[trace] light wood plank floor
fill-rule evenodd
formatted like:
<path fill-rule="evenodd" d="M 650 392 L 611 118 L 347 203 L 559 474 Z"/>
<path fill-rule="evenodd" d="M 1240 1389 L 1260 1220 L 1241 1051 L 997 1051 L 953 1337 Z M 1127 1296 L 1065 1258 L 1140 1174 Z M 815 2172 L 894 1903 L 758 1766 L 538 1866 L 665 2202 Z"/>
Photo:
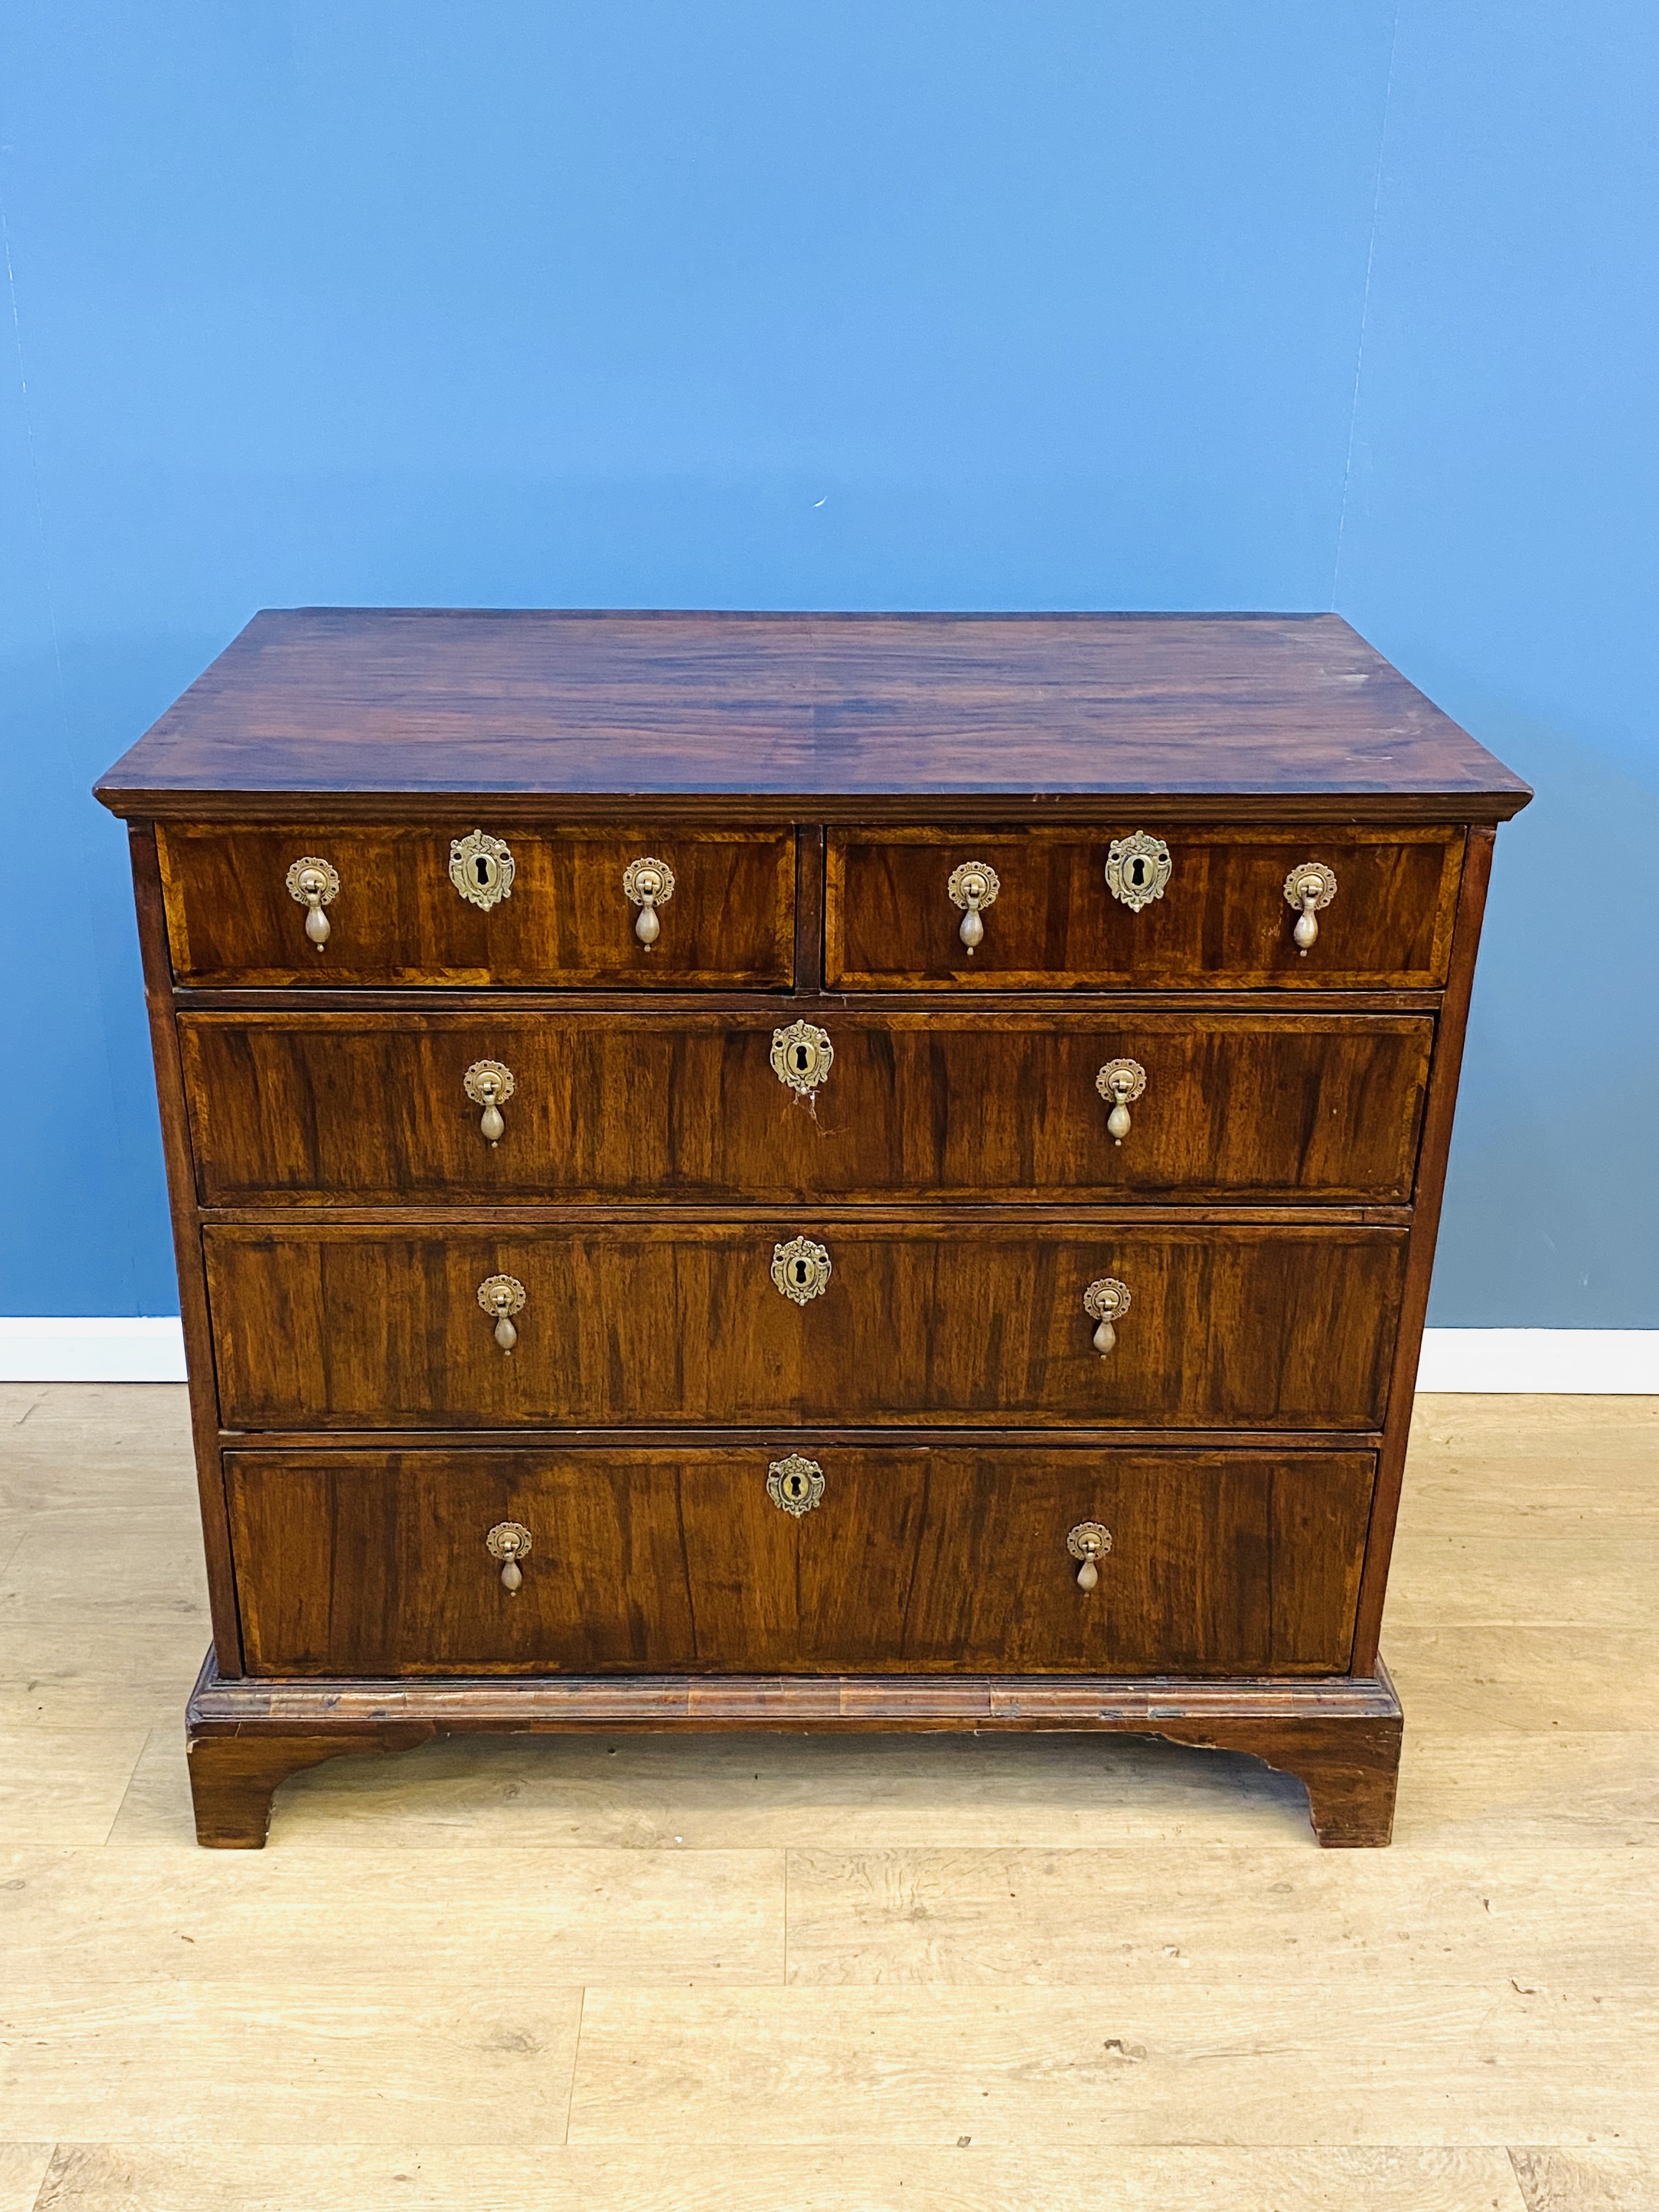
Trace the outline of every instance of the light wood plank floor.
<path fill-rule="evenodd" d="M 1659 2204 L 1659 1401 L 1437 1398 L 1420 1407 L 1385 1644 L 1407 1711 L 1396 1843 L 1387 1853 L 1320 1853 L 1297 1786 L 1246 1759 L 1139 1741 L 993 1738 L 478 1740 L 319 1769 L 283 1791 L 266 1853 L 202 1854 L 191 1840 L 179 1716 L 207 1636 L 182 1392 L 167 1388 L 0 1387 L 0 2212 L 1655 2212 Z"/>

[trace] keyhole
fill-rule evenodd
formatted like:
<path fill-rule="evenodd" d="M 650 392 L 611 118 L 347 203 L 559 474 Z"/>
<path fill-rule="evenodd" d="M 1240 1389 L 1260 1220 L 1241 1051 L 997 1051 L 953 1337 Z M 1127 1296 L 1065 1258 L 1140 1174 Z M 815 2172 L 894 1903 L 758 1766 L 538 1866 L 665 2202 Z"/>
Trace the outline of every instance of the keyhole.
<path fill-rule="evenodd" d="M 798 1500 L 804 1493 L 805 1486 L 804 1479 L 799 1473 L 793 1473 L 787 1478 L 786 1486 L 787 1494 L 792 1500 Z"/>
<path fill-rule="evenodd" d="M 1146 878 L 1146 863 L 1143 858 L 1137 856 L 1131 861 L 1131 879 L 1133 885 L 1138 888 L 1143 885 Z"/>
<path fill-rule="evenodd" d="M 805 1073 L 811 1065 L 811 1055 L 805 1044 L 798 1044 L 795 1048 L 795 1063 L 798 1072 Z"/>
<path fill-rule="evenodd" d="M 798 1259 L 794 1264 L 794 1279 L 798 1284 L 804 1285 L 809 1280 L 809 1271 L 806 1261 Z"/>
<path fill-rule="evenodd" d="M 494 864 L 484 855 L 475 856 L 474 863 L 477 880 L 480 886 L 489 887 L 494 872 Z"/>

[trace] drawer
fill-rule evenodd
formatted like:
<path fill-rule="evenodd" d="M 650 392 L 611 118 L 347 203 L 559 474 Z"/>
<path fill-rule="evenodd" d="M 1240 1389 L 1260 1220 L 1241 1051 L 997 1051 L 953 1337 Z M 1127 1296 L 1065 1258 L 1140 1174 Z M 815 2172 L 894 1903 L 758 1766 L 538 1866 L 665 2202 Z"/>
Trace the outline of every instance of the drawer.
<path fill-rule="evenodd" d="M 1464 841 L 1462 829 L 1164 825 L 1138 812 L 1121 832 L 1047 829 L 830 830 L 826 898 L 826 983 L 834 989 L 926 988 L 1437 988 L 1445 979 Z M 1301 909 L 1286 902 L 1291 874 L 1316 862 L 1335 879 L 1329 903 L 1312 915 L 1318 935 L 1304 951 L 1293 939 Z M 1145 884 L 1124 884 L 1137 905 L 1115 896 L 1106 876 L 1114 843 L 1137 833 L 1157 842 L 1167 853 L 1168 880 L 1152 895 L 1162 870 L 1156 853 L 1139 856 Z M 968 919 L 959 874 L 988 866 L 997 889 L 980 915 L 983 939 L 971 953 L 959 934 Z M 1133 853 L 1121 856 L 1121 881 L 1138 865 Z"/>
<path fill-rule="evenodd" d="M 793 1089 L 773 1066 L 774 1050 L 798 1081 L 788 1032 L 798 1010 L 787 1002 L 747 1013 L 471 1010 L 465 1013 L 185 1013 L 179 1024 L 201 1201 L 209 1206 L 436 1202 L 760 1202 L 796 1199 L 1129 1200 L 1158 1197 L 1403 1201 L 1411 1194 L 1433 1024 L 1426 1016 L 939 1011 L 926 1013 L 813 1007 L 830 1046 L 826 1073 L 811 1091 Z M 1100 1075 L 1115 1061 L 1131 1061 L 1128 1133 L 1114 1142 Z M 493 1145 L 481 1126 L 502 1069 L 513 1084 Z"/>
<path fill-rule="evenodd" d="M 1121 1673 L 1335 1673 L 1347 1665 L 1374 1472 L 1367 1453 L 1134 1453 L 961 1447 L 857 1449 L 811 1437 L 729 1449 L 231 1452 L 225 1458 L 238 1596 L 247 1663 L 252 1674 L 361 1675 L 693 1670 L 783 1673 L 836 1669 Z M 1087 1523 L 1110 1533 L 1093 1591 L 1080 1590 L 1067 1534 Z M 530 1532 L 519 1590 L 509 1595 L 487 1539 L 506 1523 Z M 806 1510 L 781 1510 L 769 1492 L 769 1469 L 793 1453 L 795 1460 Z"/>
<path fill-rule="evenodd" d="M 457 817 L 428 826 L 157 827 L 172 965 L 179 981 L 198 986 L 507 985 L 755 987 L 787 985 L 793 975 L 794 845 L 793 830 L 678 830 L 665 825 L 518 829 L 474 850 L 475 819 Z M 289 874 L 307 860 L 325 864 L 319 913 L 328 934 L 319 947 L 308 939 L 313 908 L 289 890 Z M 631 865 L 653 861 L 672 876 L 667 896 L 635 902 L 624 884 Z M 641 943 L 637 927 L 648 913 L 657 917 L 655 941 Z"/>
<path fill-rule="evenodd" d="M 1404 1230 L 1340 1224 L 1170 1224 L 964 1211 L 951 1217 L 811 1212 L 737 1224 L 656 1218 L 530 1225 L 212 1224 L 203 1232 L 222 1420 L 230 1429 L 819 1425 L 982 1423 L 1374 1431 L 1382 1423 L 1406 1247 Z M 1126 1285 L 1132 1300 L 1108 1357 L 1097 1356 L 1085 1292 L 1101 1279 Z M 502 1352 L 486 1286 L 500 1278 L 514 1304 Z"/>

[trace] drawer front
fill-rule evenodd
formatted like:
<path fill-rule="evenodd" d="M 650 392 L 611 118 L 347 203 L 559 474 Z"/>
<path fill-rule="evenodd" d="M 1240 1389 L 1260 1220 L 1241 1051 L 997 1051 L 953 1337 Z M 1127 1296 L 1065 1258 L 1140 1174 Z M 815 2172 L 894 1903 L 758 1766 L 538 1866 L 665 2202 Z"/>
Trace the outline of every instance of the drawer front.
<path fill-rule="evenodd" d="M 1112 1201 L 1151 1197 L 1398 1201 L 1410 1198 L 1433 1026 L 1424 1016 L 869 1012 L 815 1006 L 831 1052 L 826 1073 L 812 1090 L 793 1090 L 772 1065 L 775 1039 L 787 1069 L 795 1009 L 787 1003 L 750 1014 L 474 1012 L 465 1014 L 185 1014 L 179 1026 L 201 1202 L 211 1206 L 425 1202 L 761 1202 L 800 1198 Z M 1130 1061 L 1127 1132 L 1114 1142 L 1102 1071 Z"/>
<path fill-rule="evenodd" d="M 789 984 L 793 974 L 794 849 L 793 830 L 681 831 L 662 825 L 516 829 L 494 849 L 464 850 L 477 823 L 462 817 L 427 827 L 160 827 L 158 835 L 173 968 L 179 981 L 196 986 L 592 985 L 759 988 Z M 626 872 L 641 860 L 663 865 L 673 878 L 667 897 L 630 897 Z M 289 874 L 304 860 L 326 864 L 317 904 L 290 890 Z M 655 917 L 655 940 L 642 943 L 638 925 L 647 914 Z M 469 888 L 465 896 L 452 877 L 452 861 Z"/>
<path fill-rule="evenodd" d="M 1166 1224 L 983 1214 L 902 1218 L 815 1212 L 739 1224 L 646 1220 L 543 1226 L 210 1225 L 204 1235 L 222 1420 L 234 1429 L 569 1426 L 982 1422 L 1171 1428 L 1375 1431 L 1382 1423 L 1407 1242 L 1405 1231 L 1356 1225 Z M 1133 1302 L 1103 1358 L 1085 1294 L 1102 1279 L 1126 1285 Z M 511 1311 L 481 1308 L 499 1278 Z"/>
<path fill-rule="evenodd" d="M 827 851 L 826 982 L 831 988 L 1437 988 L 1445 979 L 1464 841 L 1462 830 L 1437 827 L 1370 831 L 1344 827 L 1164 828 L 1149 813 L 1124 825 L 1152 836 L 1167 849 L 1169 876 L 1160 892 L 1133 907 L 1113 894 L 1106 877 L 1115 833 L 1085 834 L 1073 830 L 831 830 Z M 1328 869 L 1336 885 L 1328 904 L 1311 915 L 1318 934 L 1304 950 L 1294 939 L 1301 909 L 1286 902 L 1286 879 L 1311 862 Z M 983 938 L 970 952 L 960 933 L 973 923 L 951 891 L 952 878 L 985 863 L 997 879 L 994 900 L 978 914 Z M 1142 856 L 1149 891 L 1159 865 Z"/>
<path fill-rule="evenodd" d="M 231 1453 L 225 1457 L 238 1595 L 247 1662 L 253 1674 L 379 1676 L 507 1672 L 921 1670 L 1118 1673 L 1328 1673 L 1347 1665 L 1373 1479 L 1369 1454 L 1113 1453 L 1073 1449 L 851 1449 L 806 1437 L 763 1448 L 588 1451 Z M 1092 1591 L 1080 1589 L 1067 1534 L 1091 1523 L 1110 1533 Z M 531 1536 L 516 1592 L 507 1591 L 489 1532 L 514 1523 Z M 768 1470 L 793 1453 L 795 1485 L 818 1502 L 795 1514 L 773 1501 Z"/>

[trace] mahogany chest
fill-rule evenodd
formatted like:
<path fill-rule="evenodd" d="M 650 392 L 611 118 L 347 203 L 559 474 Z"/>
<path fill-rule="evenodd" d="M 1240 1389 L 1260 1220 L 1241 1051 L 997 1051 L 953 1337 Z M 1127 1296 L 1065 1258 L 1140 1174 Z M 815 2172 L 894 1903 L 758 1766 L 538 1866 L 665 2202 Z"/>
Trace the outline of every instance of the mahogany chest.
<path fill-rule="evenodd" d="M 98 787 L 129 825 L 177 1248 L 215 1638 L 186 1717 L 200 1840 L 258 1846 L 283 1777 L 336 1753 L 398 1749 L 447 1730 L 824 1729 L 1133 1730 L 1251 1752 L 1304 1780 L 1322 1842 L 1379 1844 L 1389 1836 L 1401 1720 L 1377 1640 L 1493 830 L 1529 793 L 1334 616 L 831 616 L 313 611 L 262 613 Z"/>

